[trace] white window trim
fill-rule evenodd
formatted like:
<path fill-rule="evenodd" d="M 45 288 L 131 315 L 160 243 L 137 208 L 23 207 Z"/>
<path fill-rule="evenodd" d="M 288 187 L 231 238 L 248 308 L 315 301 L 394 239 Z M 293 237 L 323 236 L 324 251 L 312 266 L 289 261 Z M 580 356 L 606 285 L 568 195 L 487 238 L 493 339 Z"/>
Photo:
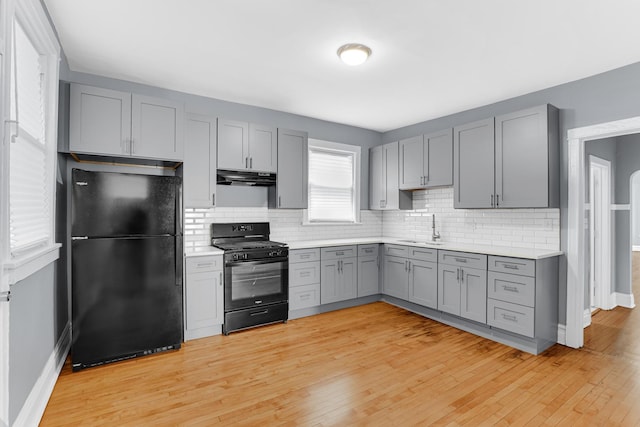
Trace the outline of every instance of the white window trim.
<path fill-rule="evenodd" d="M 47 99 L 44 106 L 47 125 L 45 132 L 47 155 L 48 190 L 51 195 L 50 236 L 46 244 L 18 256 L 12 256 L 10 251 L 9 234 L 9 155 L 10 144 L 6 140 L 9 128 L 4 124 L 2 130 L 2 164 L 0 171 L 2 185 L 0 195 L 0 235 L 2 243 L 0 250 L 2 265 L 0 272 L 0 290 L 7 290 L 9 285 L 25 278 L 59 258 L 60 244 L 55 243 L 55 228 L 57 148 L 57 120 L 60 48 L 57 38 L 39 0 L 21 0 L 19 1 L 9 1 L 7 5 L 7 17 L 3 25 L 3 60 L 2 115 L 4 123 L 9 119 L 10 110 L 9 106 L 10 70 L 13 65 L 6 54 L 9 50 L 7 45 L 13 40 L 9 36 L 14 18 L 16 19 L 38 48 L 46 52 L 46 85 Z"/>
<path fill-rule="evenodd" d="M 350 153 L 354 154 L 355 165 L 354 170 L 355 204 L 354 208 L 355 210 L 354 215 L 355 221 L 329 221 L 325 222 L 319 221 L 309 221 L 308 209 L 303 209 L 303 226 L 327 226 L 336 225 L 340 226 L 349 225 L 357 225 L 361 224 L 360 215 L 361 174 L 361 146 L 340 143 L 328 141 L 308 138 L 308 150 L 315 148 L 325 149 Z"/>

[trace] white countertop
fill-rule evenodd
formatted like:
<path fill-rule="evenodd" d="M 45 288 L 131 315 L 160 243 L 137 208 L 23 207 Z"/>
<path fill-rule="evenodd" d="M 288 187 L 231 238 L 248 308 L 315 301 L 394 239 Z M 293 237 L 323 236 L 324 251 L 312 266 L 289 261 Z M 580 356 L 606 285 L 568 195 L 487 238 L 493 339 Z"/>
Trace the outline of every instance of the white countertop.
<path fill-rule="evenodd" d="M 421 247 L 429 247 L 437 249 L 457 251 L 518 258 L 533 259 L 540 259 L 563 255 L 563 251 L 553 250 L 507 247 L 503 246 L 477 245 L 445 242 L 434 245 L 426 242 L 418 242 L 401 239 L 377 237 L 378 238 L 356 238 L 301 241 L 287 242 L 289 249 L 299 249 L 347 245 L 370 244 L 382 243 Z"/>
<path fill-rule="evenodd" d="M 197 250 L 193 251 L 189 251 L 185 252 L 185 256 L 188 257 L 209 256 L 214 255 L 223 255 L 224 251 L 220 249 L 210 246 L 206 247 L 199 247 Z"/>

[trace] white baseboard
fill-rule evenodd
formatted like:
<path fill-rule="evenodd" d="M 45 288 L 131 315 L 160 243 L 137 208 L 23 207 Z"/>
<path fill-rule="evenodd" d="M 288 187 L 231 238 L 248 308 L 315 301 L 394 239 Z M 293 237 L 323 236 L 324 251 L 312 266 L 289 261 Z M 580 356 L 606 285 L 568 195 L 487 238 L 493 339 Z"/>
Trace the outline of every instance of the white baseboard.
<path fill-rule="evenodd" d="M 583 315 L 583 328 L 585 328 L 591 325 L 591 310 L 592 309 L 588 308 L 584 310 Z"/>
<path fill-rule="evenodd" d="M 34 386 L 28 396 L 14 423 L 14 427 L 29 426 L 35 426 L 39 425 L 56 382 L 70 349 L 71 343 L 71 323 L 68 323 L 65 328 L 54 349 Z"/>
<path fill-rule="evenodd" d="M 617 306 L 621 306 L 627 308 L 633 308 L 635 307 L 634 296 L 633 294 L 627 294 L 617 293 L 617 292 L 612 295 L 614 295 L 615 303 Z"/>
<path fill-rule="evenodd" d="M 566 325 L 560 324 L 558 324 L 557 344 L 566 345 Z"/>

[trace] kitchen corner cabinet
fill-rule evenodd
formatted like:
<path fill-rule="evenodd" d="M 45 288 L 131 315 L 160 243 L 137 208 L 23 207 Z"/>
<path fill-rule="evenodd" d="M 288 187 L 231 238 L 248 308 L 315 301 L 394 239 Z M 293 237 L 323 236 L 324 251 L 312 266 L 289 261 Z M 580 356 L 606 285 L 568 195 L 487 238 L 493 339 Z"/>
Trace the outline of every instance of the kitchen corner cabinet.
<path fill-rule="evenodd" d="M 559 207 L 558 109 L 550 105 L 540 106 L 468 124 L 454 128 L 454 208 L 542 208 Z"/>
<path fill-rule="evenodd" d="M 321 270 L 320 274 L 321 282 L 321 304 L 327 304 L 352 299 L 357 297 L 357 246 L 340 246 L 340 247 L 321 248 Z"/>
<path fill-rule="evenodd" d="M 216 117 L 187 114 L 185 118 L 185 140 L 183 174 L 184 196 L 184 207 L 189 208 L 207 208 L 215 206 L 216 178 Z"/>
<path fill-rule="evenodd" d="M 487 320 L 487 255 L 440 250 L 438 254 L 438 309 L 442 311 L 485 324 Z"/>
<path fill-rule="evenodd" d="M 306 209 L 308 206 L 308 134 L 305 132 L 282 129 L 278 129 L 277 134 L 277 159 L 276 206 L 277 208 Z"/>
<path fill-rule="evenodd" d="M 361 297 L 378 294 L 380 293 L 379 285 L 380 267 L 380 245 L 376 244 L 369 245 L 358 245 L 358 261 L 357 284 L 357 296 Z"/>
<path fill-rule="evenodd" d="M 166 160 L 183 160 L 183 136 L 184 108 L 182 104 L 169 100 L 94 87 L 76 84 L 70 84 L 70 120 L 69 151 L 78 153 Z"/>
<path fill-rule="evenodd" d="M 218 142 L 217 165 L 218 169 L 237 170 L 245 170 L 277 173 L 277 133 L 276 128 L 252 123 L 222 119 L 218 119 Z"/>
<path fill-rule="evenodd" d="M 223 260 L 223 255 L 215 255 L 211 256 L 195 256 L 186 258 L 185 304 L 185 340 L 195 339 L 220 333 L 224 318 Z"/>
<path fill-rule="evenodd" d="M 412 209 L 412 198 L 410 194 L 399 191 L 398 182 L 398 141 L 371 148 L 369 153 L 370 163 L 369 167 L 370 187 L 369 208 L 372 210 L 387 210 Z"/>
<path fill-rule="evenodd" d="M 442 186 L 453 186 L 453 132 L 450 128 L 439 132 L 417 136 L 399 141 L 399 189 L 404 190 L 411 190 Z"/>

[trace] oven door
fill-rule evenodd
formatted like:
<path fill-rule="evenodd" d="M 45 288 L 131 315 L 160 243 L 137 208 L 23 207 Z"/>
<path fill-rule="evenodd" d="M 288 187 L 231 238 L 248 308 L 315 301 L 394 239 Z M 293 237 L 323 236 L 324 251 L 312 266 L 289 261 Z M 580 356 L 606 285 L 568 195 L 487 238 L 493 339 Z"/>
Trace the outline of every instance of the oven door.
<path fill-rule="evenodd" d="M 288 257 L 270 258 L 262 260 L 242 261 L 229 261 L 225 263 L 225 311 L 258 306 L 274 303 L 288 301 Z"/>

